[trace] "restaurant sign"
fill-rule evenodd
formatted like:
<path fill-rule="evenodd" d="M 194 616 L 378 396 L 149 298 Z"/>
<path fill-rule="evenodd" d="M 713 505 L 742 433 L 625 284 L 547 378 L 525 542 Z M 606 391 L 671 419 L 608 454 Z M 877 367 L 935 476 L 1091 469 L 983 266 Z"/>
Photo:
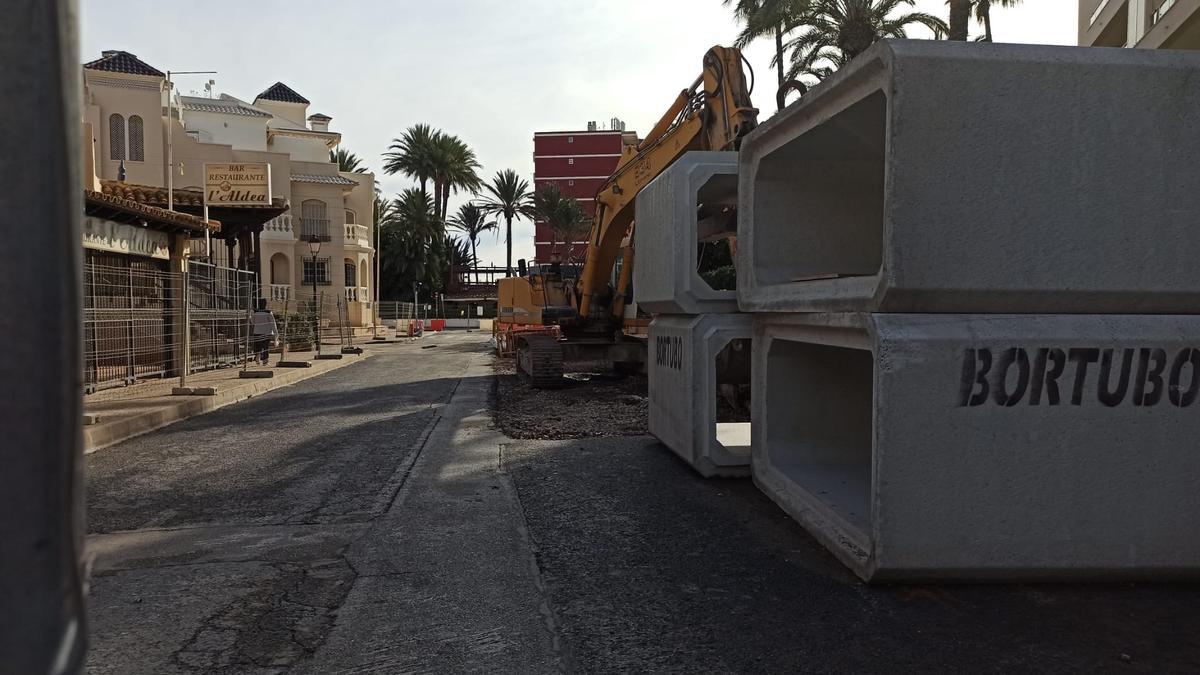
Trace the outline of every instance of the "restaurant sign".
<path fill-rule="evenodd" d="M 83 246 L 88 249 L 101 250 L 125 254 L 164 259 L 170 259 L 170 239 L 167 233 L 127 224 L 119 223 L 95 217 L 85 217 L 83 225 Z"/>
<path fill-rule="evenodd" d="M 206 163 L 204 167 L 205 177 L 205 206 L 269 206 L 271 202 L 270 165 L 266 163 Z"/>

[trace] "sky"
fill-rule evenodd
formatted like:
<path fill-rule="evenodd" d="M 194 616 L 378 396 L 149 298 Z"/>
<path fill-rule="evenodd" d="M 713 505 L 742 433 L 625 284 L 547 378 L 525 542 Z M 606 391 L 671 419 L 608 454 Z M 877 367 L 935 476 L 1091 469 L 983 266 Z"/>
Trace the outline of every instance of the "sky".
<path fill-rule="evenodd" d="M 532 180 L 532 138 L 535 131 L 584 129 L 589 120 L 605 121 L 619 116 L 631 131 L 646 132 L 678 94 L 700 74 L 702 56 L 711 45 L 732 43 L 739 29 L 720 0 L 609 0 L 593 3 L 580 0 L 446 0 L 432 3 L 412 0 L 246 0 L 197 3 L 156 0 L 81 0 L 81 54 L 84 61 L 98 58 L 103 49 L 128 50 L 159 70 L 216 70 L 216 75 L 176 77 L 181 92 L 200 95 L 209 76 L 216 80 L 215 91 L 249 100 L 278 80 L 312 101 L 309 111 L 332 116 L 331 129 L 342 133 L 342 145 L 364 159 L 389 197 L 414 183 L 402 176 L 383 176 L 381 156 L 395 137 L 412 124 L 426 123 L 458 136 L 476 149 L 485 179 L 508 167 Z M 1019 7 L 993 10 L 993 32 L 997 42 L 1076 44 L 1077 0 L 1025 0 Z M 774 111 L 774 72 L 768 67 L 773 46 L 765 41 L 747 48 L 747 56 L 761 85 L 752 95 L 763 121 Z M 514 259 L 533 257 L 533 225 L 527 221 L 513 224 Z M 486 235 L 479 251 L 482 263 L 504 265 L 504 242 Z M 916 0 L 917 9 L 946 18 L 945 0 Z M 459 195 L 451 200 L 451 212 L 470 195 Z"/>

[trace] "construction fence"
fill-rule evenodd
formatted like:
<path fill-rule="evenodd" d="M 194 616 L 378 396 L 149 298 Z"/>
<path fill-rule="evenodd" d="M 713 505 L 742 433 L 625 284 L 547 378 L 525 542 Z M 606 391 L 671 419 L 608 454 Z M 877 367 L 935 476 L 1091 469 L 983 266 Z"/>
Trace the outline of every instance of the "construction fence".
<path fill-rule="evenodd" d="M 251 344 L 250 317 L 260 299 L 260 287 L 254 273 L 189 260 L 187 274 L 168 271 L 160 261 L 115 255 L 90 257 L 84 268 L 84 392 L 88 394 L 149 379 L 180 376 L 186 364 L 189 373 L 242 365 L 254 358 L 257 346 Z M 321 292 L 295 295 L 273 308 L 280 339 L 275 351 L 314 351 L 318 344 L 333 351 L 355 346 L 348 302 L 344 296 Z"/>

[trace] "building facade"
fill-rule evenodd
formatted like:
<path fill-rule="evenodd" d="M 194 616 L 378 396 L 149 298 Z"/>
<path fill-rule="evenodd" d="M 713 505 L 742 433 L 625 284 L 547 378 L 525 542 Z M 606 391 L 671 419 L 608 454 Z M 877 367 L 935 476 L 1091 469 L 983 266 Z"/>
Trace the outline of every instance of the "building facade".
<path fill-rule="evenodd" d="M 223 239 L 192 248 L 192 256 L 203 256 L 215 264 L 248 269 L 259 275 L 262 295 L 276 305 L 294 301 L 299 294 L 311 294 L 314 283 L 320 295 L 344 298 L 351 325 L 368 326 L 373 323 L 374 224 L 373 220 L 374 174 L 340 172 L 329 154 L 341 141 L 341 135 L 330 130 L 330 116 L 309 111 L 310 101 L 279 81 L 248 102 L 224 93 L 217 97 L 170 96 L 166 74 L 125 51 L 105 51 L 100 59 L 84 64 L 84 139 L 91 142 L 89 170 L 104 184 L 113 181 L 162 188 L 173 184 L 172 200 L 182 209 L 191 208 L 188 196 L 203 192 L 205 163 L 265 163 L 270 166 L 272 194 L 282 213 L 227 210 L 221 217 Z M 314 260 L 310 239 L 321 244 Z"/>
<path fill-rule="evenodd" d="M 600 131 L 595 123 L 589 123 L 589 129 L 584 131 L 560 131 L 540 132 L 534 133 L 534 190 L 556 183 L 563 195 L 578 200 L 587 215 L 591 218 L 595 213 L 595 195 L 600 186 L 613 172 L 621 156 L 621 147 L 637 143 L 636 133 L 624 131 L 624 125 L 618 120 L 613 120 L 613 129 Z M 542 263 L 571 260 L 576 262 L 583 261 L 587 246 L 586 239 L 572 242 L 557 242 L 553 232 L 544 221 L 535 220 L 535 262 Z"/>
<path fill-rule="evenodd" d="M 1080 46 L 1182 49 L 1200 49 L 1200 0 L 1080 0 L 1078 33 Z"/>

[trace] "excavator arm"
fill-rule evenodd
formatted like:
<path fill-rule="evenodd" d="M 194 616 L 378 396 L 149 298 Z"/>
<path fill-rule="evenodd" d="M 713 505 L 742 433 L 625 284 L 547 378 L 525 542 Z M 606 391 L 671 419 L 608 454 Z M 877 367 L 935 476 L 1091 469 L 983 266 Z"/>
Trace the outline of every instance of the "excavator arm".
<path fill-rule="evenodd" d="M 740 50 L 716 45 L 705 54 L 702 73 L 689 89 L 684 89 L 640 144 L 624 148 L 615 172 L 599 187 L 596 197 L 596 210 L 583 271 L 577 283 L 574 299 L 580 319 L 603 319 L 606 312 L 619 318 L 624 306 L 623 297 L 628 281 L 633 250 L 624 251 L 626 262 L 612 302 L 607 304 L 601 301 L 610 294 L 608 285 L 615 263 L 632 231 L 635 200 L 640 190 L 687 151 L 737 149 L 741 138 L 756 126 L 758 110 L 752 107 Z"/>

